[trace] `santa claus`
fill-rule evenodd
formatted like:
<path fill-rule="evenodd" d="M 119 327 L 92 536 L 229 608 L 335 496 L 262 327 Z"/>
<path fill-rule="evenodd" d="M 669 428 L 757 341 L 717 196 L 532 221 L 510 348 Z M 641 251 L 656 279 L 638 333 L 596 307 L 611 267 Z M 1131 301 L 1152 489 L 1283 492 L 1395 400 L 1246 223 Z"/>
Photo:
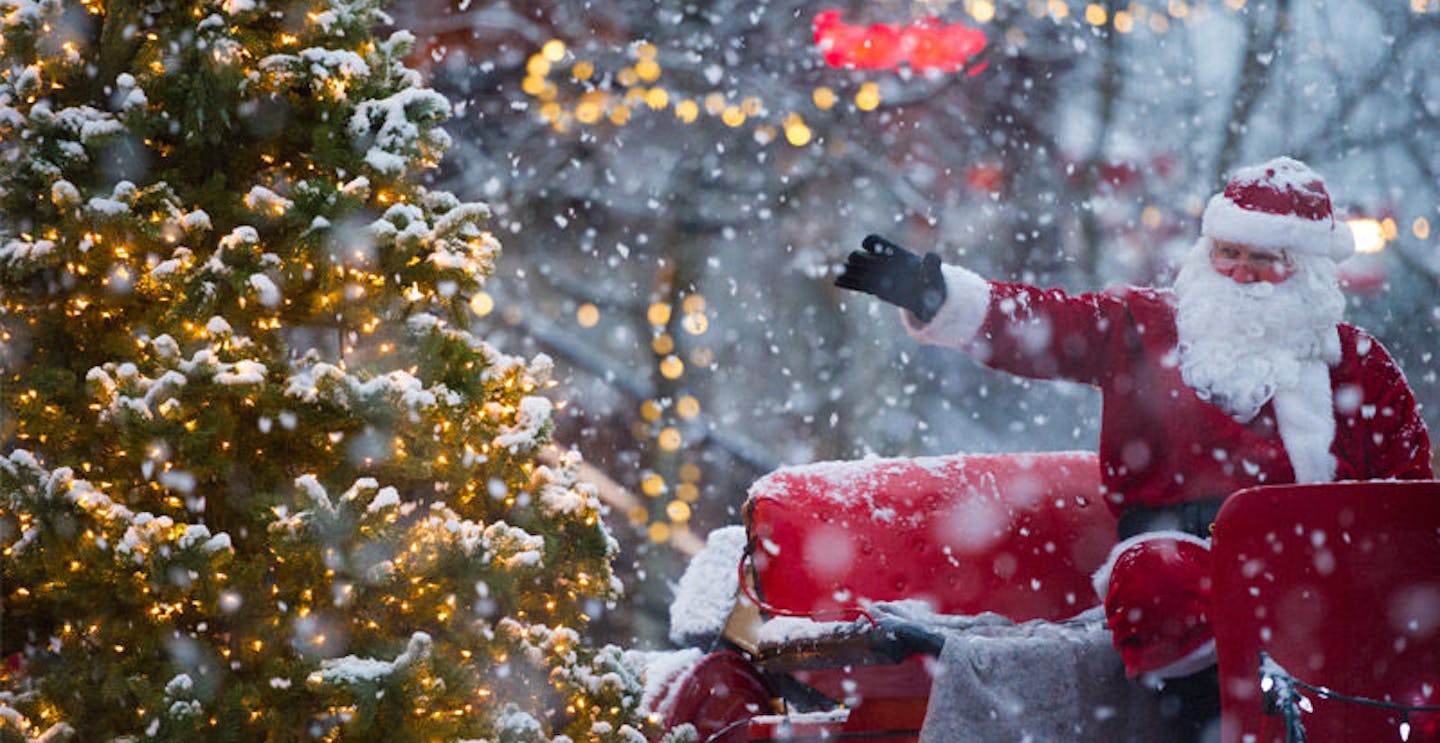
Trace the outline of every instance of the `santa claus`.
<path fill-rule="evenodd" d="M 1255 485 L 1391 478 L 1431 479 L 1429 438 L 1406 379 L 1377 340 L 1341 319 L 1345 305 L 1335 266 L 1354 252 L 1348 228 L 1336 220 L 1322 178 L 1301 162 L 1284 157 L 1238 171 L 1204 209 L 1200 237 L 1184 259 L 1173 289 L 1133 288 L 1074 295 L 1018 283 L 988 281 L 963 267 L 943 265 L 934 253 L 918 256 L 874 235 L 849 257 L 836 285 L 865 292 L 902 307 L 906 329 L 922 342 L 961 348 L 987 366 L 1028 377 L 1075 380 L 1102 390 L 1100 459 L 1108 500 L 1120 519 L 1120 542 L 1095 580 L 1115 642 L 1131 675 L 1186 676 L 1215 662 L 1209 618 L 1209 528 L 1225 496 Z"/>

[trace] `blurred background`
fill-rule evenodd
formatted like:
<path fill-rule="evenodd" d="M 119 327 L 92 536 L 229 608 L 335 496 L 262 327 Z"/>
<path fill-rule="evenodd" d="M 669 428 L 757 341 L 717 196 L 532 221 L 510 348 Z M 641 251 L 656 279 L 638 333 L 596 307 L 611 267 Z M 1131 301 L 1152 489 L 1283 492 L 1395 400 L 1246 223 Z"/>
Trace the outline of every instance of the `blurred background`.
<path fill-rule="evenodd" d="M 710 529 L 738 522 L 747 487 L 756 477 L 785 464 L 866 457 L 1097 448 L 1099 397 L 1086 386 L 1019 379 L 988 371 L 954 351 L 919 346 L 905 335 L 895 309 L 831 286 L 837 267 L 868 231 L 997 277 L 1080 291 L 1122 284 L 1168 283 L 1175 259 L 1194 242 L 1204 202 L 1236 167 L 1286 153 L 1321 171 L 1364 251 L 1342 267 L 1352 321 L 1376 334 L 1402 363 L 1433 431 L 1440 427 L 1437 334 L 1440 323 L 1440 68 L 1440 0 L 1257 1 L 877 0 L 399 0 L 393 15 L 418 38 L 413 62 L 455 104 L 452 151 L 437 181 L 463 198 L 489 200 L 505 250 L 497 273 L 472 308 L 506 351 L 554 357 L 564 406 L 557 439 L 582 451 L 609 507 L 628 596 L 592 625 L 599 639 L 662 648 L 673 584 Z"/>

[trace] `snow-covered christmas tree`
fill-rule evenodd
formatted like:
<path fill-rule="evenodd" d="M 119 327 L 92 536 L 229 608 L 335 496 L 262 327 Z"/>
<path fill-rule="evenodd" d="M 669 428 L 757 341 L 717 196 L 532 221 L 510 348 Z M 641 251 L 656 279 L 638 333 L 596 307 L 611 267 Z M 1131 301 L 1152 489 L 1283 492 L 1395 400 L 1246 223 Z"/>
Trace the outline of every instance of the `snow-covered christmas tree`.
<path fill-rule="evenodd" d="M 387 19 L 374 0 L 0 0 L 0 436 L 0 654 L 0 740 L 258 740 L 636 740 L 640 681 L 617 649 L 585 645 L 586 613 L 619 595 L 609 564 L 617 547 L 602 527 L 593 490 L 576 481 L 577 456 L 550 445 L 549 360 L 510 357 L 475 336 L 468 321 L 491 300 L 481 289 L 500 247 L 483 228 L 487 208 L 417 184 L 445 150 L 449 104 L 402 64 L 410 34 L 372 35 Z"/>

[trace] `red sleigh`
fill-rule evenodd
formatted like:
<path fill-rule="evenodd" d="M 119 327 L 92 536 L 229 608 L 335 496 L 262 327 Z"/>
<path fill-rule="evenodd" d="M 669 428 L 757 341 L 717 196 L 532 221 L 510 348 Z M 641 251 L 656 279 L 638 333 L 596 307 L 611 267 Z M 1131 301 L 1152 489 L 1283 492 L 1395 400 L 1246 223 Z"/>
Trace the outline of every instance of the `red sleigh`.
<path fill-rule="evenodd" d="M 1262 651 L 1294 679 L 1361 702 L 1302 690 L 1313 710 L 1299 715 L 1310 741 L 1440 741 L 1440 481 L 1345 483 L 1255 488 L 1228 498 L 1218 517 L 1214 535 L 1216 630 L 1222 698 L 1224 742 L 1284 743 L 1287 735 L 1280 715 L 1267 715 L 1259 670 Z M 1437 707 L 1437 711 L 1406 713 L 1396 708 Z"/>
<path fill-rule="evenodd" d="M 1083 452 L 880 460 L 782 469 L 756 482 L 746 506 L 745 554 L 733 556 L 743 584 L 721 638 L 700 638 L 712 652 L 670 680 L 655 702 L 666 726 L 693 723 L 703 742 L 821 739 L 905 741 L 917 739 L 929 702 L 934 637 L 854 622 L 872 602 L 919 598 L 944 615 L 995 612 L 1015 621 L 1064 619 L 1095 603 L 1089 579 L 1115 541 L 1115 520 L 1102 500 L 1095 457 Z M 1228 500 L 1215 525 L 1217 636 L 1222 694 L 1223 743 L 1285 741 L 1281 712 L 1261 689 L 1260 662 L 1262 650 L 1291 678 L 1345 694 L 1410 707 L 1440 704 L 1440 482 L 1271 487 L 1242 491 Z M 1398 740 L 1402 721 L 1412 741 L 1440 741 L 1440 716 L 1328 700 L 1310 692 L 1311 712 L 1299 713 L 1311 741 Z M 755 633 L 764 617 L 803 617 L 815 622 L 814 632 Z"/>

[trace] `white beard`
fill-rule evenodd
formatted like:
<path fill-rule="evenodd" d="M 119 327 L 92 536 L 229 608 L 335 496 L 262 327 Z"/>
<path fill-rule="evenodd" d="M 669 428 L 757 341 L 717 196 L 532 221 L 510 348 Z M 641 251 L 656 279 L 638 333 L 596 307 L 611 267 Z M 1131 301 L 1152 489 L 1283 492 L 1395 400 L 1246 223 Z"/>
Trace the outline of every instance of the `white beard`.
<path fill-rule="evenodd" d="M 1337 325 L 1343 315 L 1345 300 L 1339 289 L 1335 264 L 1327 258 L 1294 256 L 1294 275 L 1279 284 L 1264 283 L 1240 284 L 1214 270 L 1210 260 L 1211 240 L 1202 237 L 1186 256 L 1176 280 L 1179 365 L 1183 380 L 1204 400 L 1211 402 L 1242 423 L 1249 423 L 1278 390 L 1297 387 L 1305 370 L 1319 360 L 1331 365 L 1339 362 L 1340 349 Z"/>

